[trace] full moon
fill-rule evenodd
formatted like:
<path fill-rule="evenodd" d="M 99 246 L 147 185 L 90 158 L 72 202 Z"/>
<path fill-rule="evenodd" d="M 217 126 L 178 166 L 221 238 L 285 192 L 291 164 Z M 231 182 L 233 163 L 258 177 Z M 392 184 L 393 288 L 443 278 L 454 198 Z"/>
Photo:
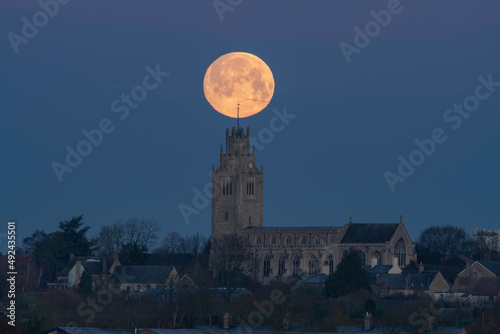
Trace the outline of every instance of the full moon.
<path fill-rule="evenodd" d="M 265 62 L 253 54 L 242 52 L 232 52 L 224 55 L 215 60 L 206 71 L 203 84 L 204 92 L 206 99 L 215 110 L 228 117 L 236 118 L 239 103 L 239 117 L 243 118 L 251 116 L 260 112 L 269 104 L 274 92 L 274 79 L 271 71 Z"/>

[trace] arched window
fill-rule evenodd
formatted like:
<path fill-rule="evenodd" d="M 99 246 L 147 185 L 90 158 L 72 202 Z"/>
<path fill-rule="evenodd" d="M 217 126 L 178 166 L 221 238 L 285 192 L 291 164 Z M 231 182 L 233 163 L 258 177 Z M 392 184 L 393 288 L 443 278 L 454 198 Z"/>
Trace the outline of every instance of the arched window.
<path fill-rule="evenodd" d="M 251 224 L 251 216 L 249 216 L 249 218 L 248 223 Z"/>
<path fill-rule="evenodd" d="M 303 236 L 301 242 L 302 245 L 306 245 L 307 241 L 307 240 L 305 236 Z"/>
<path fill-rule="evenodd" d="M 291 240 L 290 236 L 287 236 L 286 240 L 286 244 L 289 245 L 291 245 Z"/>
<path fill-rule="evenodd" d="M 223 182 L 223 185 L 222 190 L 224 196 L 226 193 L 226 182 Z"/>
<path fill-rule="evenodd" d="M 406 266 L 406 249 L 405 244 L 402 238 L 396 243 L 394 250 L 394 257 L 395 255 L 398 259 L 398 266 L 402 267 Z"/>
<path fill-rule="evenodd" d="M 228 221 L 229 216 L 227 210 L 225 213 L 225 221 Z"/>
<path fill-rule="evenodd" d="M 294 276 L 295 276 L 299 275 L 300 269 L 300 259 L 298 255 L 297 255 L 293 258 L 292 263 L 292 271 Z"/>
<path fill-rule="evenodd" d="M 272 236 L 271 239 L 271 244 L 274 245 L 276 244 L 276 240 L 275 236 Z"/>
<path fill-rule="evenodd" d="M 278 275 L 284 275 L 285 271 L 286 271 L 285 266 L 285 257 L 286 256 L 282 255 L 279 257 L 278 264 Z"/>
<path fill-rule="evenodd" d="M 318 236 L 316 239 L 316 245 L 320 245 L 320 239 Z"/>
<path fill-rule="evenodd" d="M 313 256 L 312 255 L 309 259 L 308 263 L 309 265 L 309 276 L 312 276 L 317 274 L 319 270 L 318 260 Z"/>
<path fill-rule="evenodd" d="M 232 194 L 232 182 L 229 182 L 229 194 Z"/>
<path fill-rule="evenodd" d="M 329 274 L 332 274 L 334 271 L 334 259 L 332 255 L 329 255 L 328 260 L 329 270 Z"/>
<path fill-rule="evenodd" d="M 270 262 L 270 258 L 267 256 L 264 257 L 263 268 L 263 275 L 264 277 L 268 277 L 271 271 Z"/>
<path fill-rule="evenodd" d="M 375 252 L 374 254 L 373 252 L 372 258 L 375 258 L 376 260 L 376 265 L 381 265 L 381 254 L 379 252 Z"/>
<path fill-rule="evenodd" d="M 361 260 L 361 264 L 362 266 L 365 265 L 366 261 L 366 258 L 365 254 L 361 251 L 359 251 L 359 255 Z"/>
<path fill-rule="evenodd" d="M 257 236 L 256 240 L 256 244 L 259 245 L 261 245 L 261 240 L 260 236 Z"/>

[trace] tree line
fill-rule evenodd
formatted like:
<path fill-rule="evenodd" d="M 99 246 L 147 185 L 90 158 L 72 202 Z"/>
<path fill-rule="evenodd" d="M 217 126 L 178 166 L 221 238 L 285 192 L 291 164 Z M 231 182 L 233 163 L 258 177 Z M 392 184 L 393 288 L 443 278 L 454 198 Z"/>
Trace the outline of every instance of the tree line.
<path fill-rule="evenodd" d="M 182 236 L 177 231 L 170 232 L 160 241 L 160 225 L 155 219 L 144 219 L 132 218 L 125 221 L 118 220 L 110 225 L 102 226 L 97 234 L 93 238 L 89 236 L 90 227 L 83 222 L 83 214 L 64 221 L 59 222 L 57 231 L 49 233 L 38 229 L 22 240 L 22 246 L 17 249 L 18 254 L 29 254 L 33 250 L 38 267 L 36 283 L 37 288 L 44 283 L 53 281 L 58 272 L 68 263 L 71 254 L 78 256 L 110 257 L 117 253 L 122 264 L 139 265 L 144 264 L 148 254 L 152 253 L 159 254 L 189 254 L 193 257 L 197 257 L 205 251 L 209 244 L 209 239 L 200 233 Z"/>

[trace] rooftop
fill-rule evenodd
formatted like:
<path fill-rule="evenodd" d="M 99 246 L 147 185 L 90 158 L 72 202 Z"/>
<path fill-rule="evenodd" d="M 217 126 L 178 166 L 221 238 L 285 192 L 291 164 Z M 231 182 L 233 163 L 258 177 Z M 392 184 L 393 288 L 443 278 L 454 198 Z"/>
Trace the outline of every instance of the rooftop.
<path fill-rule="evenodd" d="M 341 242 L 342 243 L 383 243 L 389 241 L 395 232 L 399 225 L 400 224 L 394 223 L 376 223 L 372 224 L 362 223 L 351 223 L 348 228 Z"/>

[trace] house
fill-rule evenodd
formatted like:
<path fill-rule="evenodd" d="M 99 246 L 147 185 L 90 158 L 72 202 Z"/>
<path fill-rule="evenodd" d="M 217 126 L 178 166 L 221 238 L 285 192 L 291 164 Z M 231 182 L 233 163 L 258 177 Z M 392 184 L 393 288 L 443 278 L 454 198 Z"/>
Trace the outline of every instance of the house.
<path fill-rule="evenodd" d="M 477 279 L 482 278 L 500 277 L 500 261 L 476 261 L 469 265 L 468 262 L 466 268 L 457 275 L 457 279 L 468 277 L 473 277 Z"/>
<path fill-rule="evenodd" d="M 180 279 L 175 267 L 171 266 L 155 266 L 147 265 L 143 266 L 135 265 L 128 265 L 124 266 L 120 266 L 116 267 L 112 275 L 112 277 L 118 285 L 120 290 L 130 292 L 140 293 L 145 291 L 148 289 L 174 289 L 176 284 Z"/>
<path fill-rule="evenodd" d="M 59 271 L 56 281 L 47 284 L 49 288 L 77 288 L 80 282 L 83 272 L 87 271 L 91 276 L 94 288 L 101 285 L 108 279 L 115 269 L 116 267 L 121 266 L 121 264 L 116 253 L 113 258 L 105 257 L 101 259 L 96 257 L 75 257 L 73 253 L 72 253 L 68 262 L 64 268 Z"/>
<path fill-rule="evenodd" d="M 439 270 L 424 270 L 423 264 L 419 265 L 419 270 L 402 270 L 397 266 L 397 262 L 394 262 L 392 267 L 386 266 L 373 266 L 370 268 L 366 268 L 370 282 L 373 288 L 383 294 L 400 294 L 407 295 L 417 293 L 426 293 L 433 299 L 435 292 L 446 292 L 450 290 L 450 286 Z"/>

